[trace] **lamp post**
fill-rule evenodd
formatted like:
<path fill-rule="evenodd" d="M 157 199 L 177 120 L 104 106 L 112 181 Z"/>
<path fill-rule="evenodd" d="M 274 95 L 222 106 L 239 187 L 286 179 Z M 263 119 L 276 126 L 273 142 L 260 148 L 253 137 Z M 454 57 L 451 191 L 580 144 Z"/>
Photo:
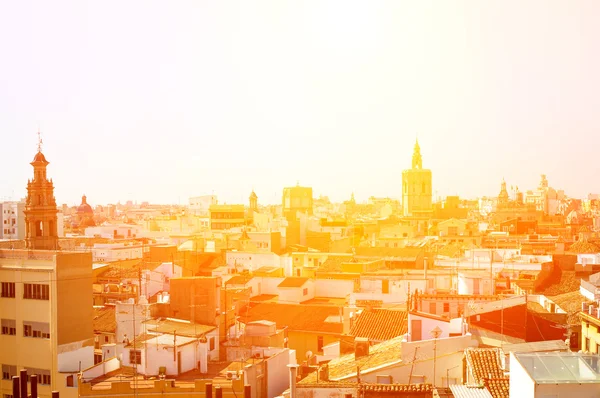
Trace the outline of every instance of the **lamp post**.
<path fill-rule="evenodd" d="M 442 331 L 437 325 L 433 330 L 430 331 L 431 336 L 434 338 L 433 352 L 434 356 L 433 373 L 433 387 L 435 387 L 436 383 L 436 350 L 436 346 L 437 338 L 441 335 Z"/>

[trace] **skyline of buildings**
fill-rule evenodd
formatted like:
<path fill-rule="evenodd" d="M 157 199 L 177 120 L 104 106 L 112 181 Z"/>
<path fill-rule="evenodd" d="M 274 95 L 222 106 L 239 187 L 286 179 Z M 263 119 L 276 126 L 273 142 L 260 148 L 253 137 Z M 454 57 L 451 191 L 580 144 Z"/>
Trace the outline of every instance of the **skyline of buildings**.
<path fill-rule="evenodd" d="M 332 202 L 340 203 L 347 200 L 352 196 L 357 203 L 367 203 L 375 197 L 386 197 L 398 201 L 402 204 L 407 203 L 411 200 L 425 200 L 424 205 L 429 207 L 434 203 L 443 202 L 446 197 L 458 196 L 465 200 L 484 199 L 497 196 L 497 191 L 486 192 L 482 195 L 474 196 L 462 195 L 456 191 L 445 195 L 436 190 L 435 170 L 423 169 L 421 148 L 418 138 L 412 148 L 412 167 L 400 170 L 398 174 L 399 182 L 399 189 L 393 186 L 381 195 L 374 195 L 366 193 L 364 189 L 358 190 L 364 192 L 362 196 L 356 193 L 357 189 L 345 194 L 330 195 L 326 186 L 324 191 L 318 192 L 313 188 L 318 198 L 334 198 Z M 194 197 L 207 197 L 212 196 L 222 204 L 247 203 L 247 193 L 227 196 L 213 189 L 210 193 L 206 193 L 210 187 L 206 187 L 204 192 L 196 192 L 188 197 L 178 197 L 177 201 L 158 202 L 142 197 L 135 199 L 136 193 L 125 194 L 123 198 L 117 200 L 105 202 L 94 199 L 95 205 L 123 204 L 139 205 L 145 203 L 169 205 L 187 206 Z M 8 194 L 8 189 L 4 186 L 0 191 L 0 202 L 15 203 L 23 201 L 26 195 L 26 190 L 20 189 L 25 193 L 22 197 L 15 193 L 19 191 L 14 189 Z M 262 205 L 274 205 L 281 202 L 281 194 L 268 189 L 260 194 Z M 407 182 L 407 178 L 417 184 L 416 179 L 420 185 L 419 191 L 427 190 L 426 195 L 419 194 L 417 199 L 411 199 L 416 196 L 407 194 L 403 189 Z M 518 194 L 519 184 L 515 184 L 516 178 L 501 177 L 501 182 L 495 185 L 500 185 L 504 182 L 509 181 L 510 191 L 509 195 L 513 198 Z M 585 195 L 579 196 L 574 195 L 569 197 L 583 200 L 596 198 L 598 194 L 590 189 Z M 527 188 L 519 192 L 525 195 L 535 195 L 536 188 L 532 185 L 521 185 Z M 59 200 L 59 202 L 72 206 L 76 206 L 81 202 L 74 198 L 70 200 Z M 84 192 L 95 191 L 96 185 L 90 183 L 87 189 L 76 197 L 80 198 Z M 258 189 L 251 188 L 251 192 L 257 195 Z M 541 174 L 541 179 L 547 179 L 547 174 Z M 303 180 L 302 186 L 312 186 Z M 289 182 L 282 186 L 293 187 Z M 238 200 L 228 200 L 233 197 Z M 301 184 L 298 179 L 296 185 Z M 99 194 L 100 198 L 106 194 Z M 158 182 L 158 187 L 163 182 Z"/>
<path fill-rule="evenodd" d="M 121 395 L 134 398 L 140 391 L 170 393 L 161 383 L 166 379 L 181 394 L 201 395 L 210 381 L 235 397 L 249 386 L 246 398 L 296 398 L 320 394 L 327 398 L 337 394 L 328 383 L 343 381 L 353 396 L 368 384 L 376 391 L 386 385 L 423 398 L 481 385 L 496 398 L 507 398 L 511 389 L 514 397 L 525 371 L 533 378 L 545 378 L 521 363 L 530 355 L 552 355 L 554 361 L 579 361 L 582 367 L 595 378 L 588 387 L 573 387 L 554 376 L 549 380 L 568 393 L 600 386 L 600 370 L 588 361 L 600 352 L 600 337 L 590 327 L 600 315 L 600 198 L 578 201 L 553 188 L 544 174 L 535 190 L 521 190 L 502 181 L 496 196 L 474 201 L 448 195 L 441 204 L 432 201 L 435 174 L 427 168 L 418 141 L 413 147 L 411 164 L 402 172 L 403 201 L 372 197 L 364 204 L 351 197 L 340 204 L 315 196 L 312 186 L 284 186 L 279 204 L 266 206 L 253 189 L 242 204 L 224 204 L 214 195 L 191 197 L 187 206 L 145 204 L 91 205 L 84 194 L 78 207 L 58 206 L 54 195 L 55 183 L 40 142 L 32 161 L 33 177 L 27 180 L 27 196 L 20 206 L 8 202 L 3 222 L 10 231 L 8 238 L 0 240 L 0 345 L 13 347 L 0 352 L 2 370 L 1 393 L 9 398 L 12 377 L 23 367 L 40 376 L 39 397 L 47 398 L 50 391 L 60 391 L 65 398 Z M 480 374 L 481 365 L 494 372 Z"/>

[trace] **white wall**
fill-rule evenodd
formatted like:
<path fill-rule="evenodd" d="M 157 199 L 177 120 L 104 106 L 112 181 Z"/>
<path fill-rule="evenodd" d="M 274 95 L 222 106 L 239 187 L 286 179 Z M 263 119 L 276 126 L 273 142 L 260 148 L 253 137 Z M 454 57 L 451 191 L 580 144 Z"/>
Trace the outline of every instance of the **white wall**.
<path fill-rule="evenodd" d="M 463 295 L 489 295 L 493 294 L 492 285 L 490 276 L 478 275 L 477 276 L 471 275 L 467 275 L 459 273 L 458 278 L 458 294 Z"/>
<path fill-rule="evenodd" d="M 126 336 L 132 342 L 134 335 L 134 328 L 135 330 L 135 335 L 138 336 L 144 332 L 144 328 L 142 326 L 142 321 L 150 319 L 150 310 L 148 305 L 140 304 L 140 305 L 120 303 L 117 303 L 115 308 L 116 328 L 115 338 L 117 343 L 122 343 Z M 134 314 L 134 306 L 135 308 L 135 317 Z"/>
<path fill-rule="evenodd" d="M 82 378 L 87 381 L 87 380 L 91 380 L 116 370 L 120 368 L 121 364 L 118 358 L 115 357 L 111 359 L 93 366 L 86 369 L 82 372 Z"/>
<path fill-rule="evenodd" d="M 315 283 L 310 279 L 300 287 L 289 287 L 279 288 L 279 302 L 298 303 L 312 299 L 315 297 Z M 306 295 L 303 293 L 306 288 Z"/>
<path fill-rule="evenodd" d="M 345 298 L 352 294 L 354 290 L 354 282 L 351 280 L 337 280 L 321 279 L 317 279 L 315 285 L 315 297 L 341 298 Z"/>
<path fill-rule="evenodd" d="M 95 244 L 92 250 L 93 261 L 101 261 L 111 262 L 132 259 L 139 259 L 143 257 L 143 247 L 138 245 L 134 246 L 128 246 L 124 244 Z"/>
<path fill-rule="evenodd" d="M 252 279 L 253 287 L 252 291 L 252 295 L 264 294 L 275 295 L 279 295 L 281 290 L 277 287 L 285 278 L 277 277 L 257 277 Z M 257 287 L 260 283 L 260 289 Z"/>
<path fill-rule="evenodd" d="M 58 372 L 70 373 L 77 372 L 81 369 L 86 369 L 94 365 L 94 347 L 90 346 L 68 347 L 74 345 L 67 344 L 59 347 L 61 352 L 58 355 Z"/>
<path fill-rule="evenodd" d="M 290 362 L 290 355 L 288 349 L 284 349 L 279 353 L 274 355 L 267 359 L 267 373 L 268 377 L 267 394 L 267 398 L 272 398 L 280 395 L 290 387 L 289 382 L 289 369 L 287 366 Z"/>
<path fill-rule="evenodd" d="M 409 313 L 408 316 L 408 332 L 410 335 L 410 340 L 414 342 L 421 340 L 428 340 L 433 338 L 429 332 L 437 327 L 443 331 L 438 338 L 448 338 L 451 328 L 451 323 L 434 319 Z M 421 320 L 421 335 L 419 336 L 414 334 L 412 328 L 412 320 Z"/>
<path fill-rule="evenodd" d="M 277 267 L 281 267 L 280 257 L 273 253 L 257 253 L 251 252 L 229 251 L 226 254 L 226 263 L 229 265 L 237 265 L 238 267 L 242 267 L 251 271 L 254 271 L 263 266 Z"/>
<path fill-rule="evenodd" d="M 510 371 L 509 396 L 523 398 L 531 398 L 535 397 L 535 384 L 526 371 L 516 359 L 512 351 L 510 354 Z"/>

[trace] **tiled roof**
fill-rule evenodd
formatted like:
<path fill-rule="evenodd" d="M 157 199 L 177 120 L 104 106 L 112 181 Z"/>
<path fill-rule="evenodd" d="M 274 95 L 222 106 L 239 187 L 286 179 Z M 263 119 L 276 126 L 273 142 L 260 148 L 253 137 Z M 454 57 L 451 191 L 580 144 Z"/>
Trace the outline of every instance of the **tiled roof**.
<path fill-rule="evenodd" d="M 579 292 L 580 286 L 580 278 L 576 275 L 575 271 L 562 271 L 560 277 L 560 281 L 557 283 L 552 285 L 545 289 L 542 293 L 546 296 L 555 296 L 571 292 Z"/>
<path fill-rule="evenodd" d="M 342 264 L 351 261 L 351 256 L 329 256 L 324 263 L 319 266 L 319 271 L 326 272 L 340 272 L 342 269 Z"/>
<path fill-rule="evenodd" d="M 255 302 L 251 301 L 249 305 L 240 311 L 241 318 L 240 321 L 244 323 L 260 320 L 266 320 L 275 322 L 278 328 L 288 327 L 292 331 L 320 332 L 341 334 L 344 326 L 340 323 L 325 322 L 328 317 L 340 314 L 340 308 L 332 306 L 323 306 L 296 304 L 285 304 L 269 302 Z"/>
<path fill-rule="evenodd" d="M 226 281 L 225 280 L 225 285 L 244 285 L 252 278 L 245 275 L 235 275 Z"/>
<path fill-rule="evenodd" d="M 351 329 L 350 334 L 355 337 L 360 337 L 367 338 L 371 341 L 381 342 L 406 334 L 408 330 L 407 325 L 407 312 L 398 310 L 386 309 L 365 309 L 357 315 Z"/>
<path fill-rule="evenodd" d="M 372 346 L 371 345 L 369 354 L 358 358 L 356 358 L 354 353 L 348 354 L 332 360 L 328 363 L 329 371 L 329 380 L 334 381 L 342 380 L 356 375 L 357 367 L 360 367 L 360 372 L 363 374 L 367 373 L 372 369 L 387 365 L 392 365 L 401 362 L 401 347 L 402 337 L 398 337 Z M 304 379 L 300 383 L 310 384 L 316 382 L 317 378 L 316 372 L 313 372 Z"/>
<path fill-rule="evenodd" d="M 147 330 L 154 333 L 175 334 L 179 336 L 194 337 L 200 337 L 216 329 L 217 326 L 197 324 L 189 322 L 169 319 L 160 320 L 156 319 L 152 319 L 145 322 Z"/>
<path fill-rule="evenodd" d="M 303 389 L 320 388 L 358 388 L 359 392 L 380 393 L 391 393 L 396 392 L 411 393 L 421 395 L 418 393 L 429 394 L 423 396 L 431 396 L 433 389 L 430 384 L 387 384 L 365 383 L 350 382 L 346 381 L 338 382 L 331 382 L 321 380 L 317 383 L 310 383 L 302 382 L 297 384 L 297 388 Z"/>
<path fill-rule="evenodd" d="M 484 378 L 504 378 L 504 372 L 501 367 L 500 350 L 492 348 L 491 349 L 483 348 L 468 348 L 465 352 L 466 360 L 468 365 L 468 369 L 476 384 L 480 385 L 484 385 Z"/>
<path fill-rule="evenodd" d="M 492 396 L 494 398 L 509 398 L 509 378 L 504 377 L 502 378 L 484 378 L 484 384 Z"/>
<path fill-rule="evenodd" d="M 300 277 L 287 277 L 276 287 L 281 288 L 293 288 L 302 287 L 309 279 L 310 278 Z"/>
<path fill-rule="evenodd" d="M 105 307 L 101 308 L 96 308 L 93 320 L 93 329 L 95 333 L 115 333 L 116 329 L 115 307 Z"/>
<path fill-rule="evenodd" d="M 594 302 L 589 300 L 585 297 L 578 290 L 571 292 L 562 294 L 548 297 L 550 299 L 558 306 L 567 313 L 567 323 L 571 325 L 579 323 L 579 312 L 581 311 L 582 303 L 585 302 L 589 304 Z"/>
<path fill-rule="evenodd" d="M 431 393 L 433 390 L 431 384 L 360 384 L 360 391 L 372 392 L 377 393 L 399 392 L 410 393 Z"/>

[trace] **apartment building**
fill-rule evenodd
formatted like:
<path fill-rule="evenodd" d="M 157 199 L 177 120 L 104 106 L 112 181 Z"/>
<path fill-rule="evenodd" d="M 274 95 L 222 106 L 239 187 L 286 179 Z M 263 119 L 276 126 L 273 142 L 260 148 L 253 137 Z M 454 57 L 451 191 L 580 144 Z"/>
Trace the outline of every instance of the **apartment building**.
<path fill-rule="evenodd" d="M 0 205 L 0 239 L 15 240 L 21 240 L 25 239 L 25 217 L 23 212 L 25 207 L 25 202 L 2 202 Z"/>
<path fill-rule="evenodd" d="M 94 364 L 94 335 L 92 327 L 93 312 L 92 301 L 92 253 L 82 253 L 28 250 L 0 250 L 0 362 L 2 369 L 2 378 L 0 382 L 0 393 L 2 397 L 12 394 L 12 378 L 22 369 L 27 369 L 29 373 L 39 375 L 38 393 L 40 397 L 51 397 L 51 391 L 59 391 L 62 398 L 77 398 L 75 382 L 78 371 Z"/>

